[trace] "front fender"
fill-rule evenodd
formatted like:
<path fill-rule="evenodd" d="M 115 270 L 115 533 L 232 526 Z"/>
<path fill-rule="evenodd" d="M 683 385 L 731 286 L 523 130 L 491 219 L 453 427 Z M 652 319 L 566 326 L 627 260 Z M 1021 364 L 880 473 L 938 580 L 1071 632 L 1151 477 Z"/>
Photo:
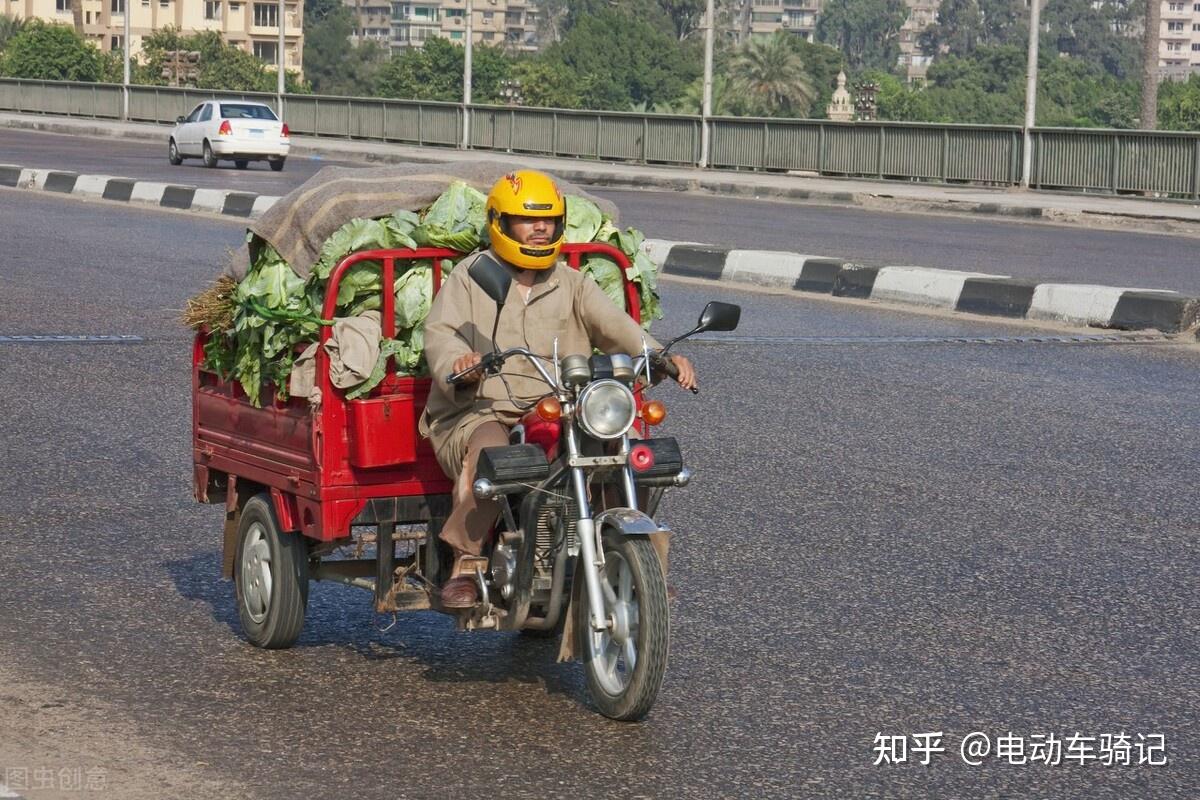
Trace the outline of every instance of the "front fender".
<path fill-rule="evenodd" d="M 620 534 L 629 536 L 646 535 L 669 532 L 666 528 L 659 527 L 655 520 L 640 510 L 625 508 L 612 508 L 604 511 L 597 515 L 594 520 L 597 530 L 601 531 L 607 528 L 615 529 Z"/>

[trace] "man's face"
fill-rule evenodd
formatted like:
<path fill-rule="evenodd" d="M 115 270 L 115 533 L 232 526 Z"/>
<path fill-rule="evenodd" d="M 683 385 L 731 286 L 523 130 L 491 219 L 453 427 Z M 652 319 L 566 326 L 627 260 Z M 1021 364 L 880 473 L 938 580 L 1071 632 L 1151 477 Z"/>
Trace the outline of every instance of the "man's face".
<path fill-rule="evenodd" d="M 555 218 L 510 215 L 508 219 L 508 228 L 513 239 L 522 244 L 536 246 L 545 246 L 551 244 L 555 226 Z"/>

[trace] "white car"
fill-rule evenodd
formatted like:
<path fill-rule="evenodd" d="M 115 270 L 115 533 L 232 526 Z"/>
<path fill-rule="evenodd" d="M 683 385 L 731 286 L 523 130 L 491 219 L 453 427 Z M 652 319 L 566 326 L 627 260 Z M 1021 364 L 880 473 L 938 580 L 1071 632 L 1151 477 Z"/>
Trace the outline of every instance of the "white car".
<path fill-rule="evenodd" d="M 180 116 L 171 132 L 169 143 L 169 160 L 172 165 L 180 165 L 186 157 L 201 157 L 206 167 L 215 168 L 220 160 L 232 160 L 238 169 L 245 169 L 250 161 L 267 160 L 273 171 L 282 171 L 290 146 L 290 133 L 287 125 L 280 121 L 271 107 L 257 102 L 237 100 L 213 100 L 201 103 L 186 117 Z"/>

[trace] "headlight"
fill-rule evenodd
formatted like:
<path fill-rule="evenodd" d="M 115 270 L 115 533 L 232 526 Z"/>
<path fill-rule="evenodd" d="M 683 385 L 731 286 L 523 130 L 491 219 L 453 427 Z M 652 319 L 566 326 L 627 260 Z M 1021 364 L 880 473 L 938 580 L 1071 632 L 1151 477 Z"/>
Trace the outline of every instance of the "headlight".
<path fill-rule="evenodd" d="M 592 437 L 605 440 L 618 438 L 629 430 L 634 421 L 636 413 L 636 405 L 631 389 L 613 380 L 600 380 L 587 385 L 580 395 L 578 403 L 578 416 L 581 427 Z"/>

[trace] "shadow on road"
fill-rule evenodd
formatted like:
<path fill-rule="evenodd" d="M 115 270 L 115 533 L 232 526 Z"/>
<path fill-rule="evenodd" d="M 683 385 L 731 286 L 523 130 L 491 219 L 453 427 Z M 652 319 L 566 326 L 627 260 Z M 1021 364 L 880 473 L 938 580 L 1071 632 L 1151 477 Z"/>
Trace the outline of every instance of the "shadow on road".
<path fill-rule="evenodd" d="M 541 684 L 548 693 L 583 698 L 582 674 L 577 665 L 556 664 L 560 637 L 541 637 L 505 632 L 458 633 L 450 617 L 431 611 L 413 612 L 392 617 L 373 613 L 368 593 L 328 583 L 311 583 L 304 630 L 292 651 L 299 653 L 333 647 L 353 654 L 364 662 L 396 661 L 420 669 L 420 678 L 433 683 Z M 243 639 L 232 582 L 220 578 L 220 552 L 216 550 L 163 563 L 181 598 L 206 604 L 213 619 L 227 628 L 232 636 Z"/>

